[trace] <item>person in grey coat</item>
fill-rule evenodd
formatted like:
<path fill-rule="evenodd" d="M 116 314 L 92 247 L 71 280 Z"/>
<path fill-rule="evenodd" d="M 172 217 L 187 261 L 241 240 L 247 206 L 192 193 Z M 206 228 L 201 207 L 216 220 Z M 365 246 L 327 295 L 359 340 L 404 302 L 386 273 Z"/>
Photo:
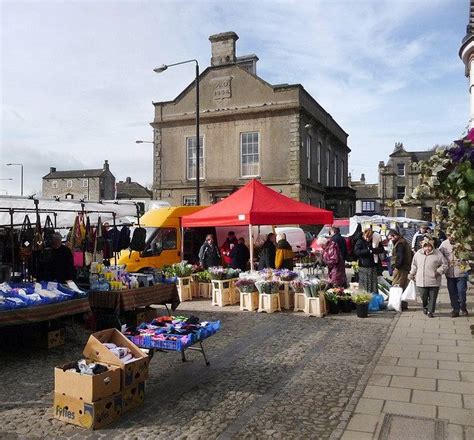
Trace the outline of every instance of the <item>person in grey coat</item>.
<path fill-rule="evenodd" d="M 411 269 L 408 278 L 415 281 L 416 288 L 422 299 L 423 307 L 423 312 L 433 319 L 436 305 L 436 301 L 441 283 L 442 275 L 447 271 L 448 265 L 447 260 L 439 250 L 434 248 L 434 242 L 426 237 L 421 244 L 421 249 L 416 252 L 412 261 Z"/>

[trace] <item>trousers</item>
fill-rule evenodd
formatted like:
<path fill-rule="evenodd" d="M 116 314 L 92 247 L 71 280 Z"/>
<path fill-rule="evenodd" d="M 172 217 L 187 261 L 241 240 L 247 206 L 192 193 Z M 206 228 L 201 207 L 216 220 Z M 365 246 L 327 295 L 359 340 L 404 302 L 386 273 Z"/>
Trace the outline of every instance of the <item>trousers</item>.
<path fill-rule="evenodd" d="M 422 299 L 423 308 L 428 310 L 428 312 L 433 313 L 435 312 L 436 302 L 439 290 L 439 287 L 418 287 L 417 285 L 417 290 Z"/>
<path fill-rule="evenodd" d="M 467 277 L 463 277 L 453 278 L 447 277 L 447 286 L 449 294 L 451 304 L 453 311 L 458 312 L 461 310 L 466 310 L 466 304 L 467 282 Z"/>

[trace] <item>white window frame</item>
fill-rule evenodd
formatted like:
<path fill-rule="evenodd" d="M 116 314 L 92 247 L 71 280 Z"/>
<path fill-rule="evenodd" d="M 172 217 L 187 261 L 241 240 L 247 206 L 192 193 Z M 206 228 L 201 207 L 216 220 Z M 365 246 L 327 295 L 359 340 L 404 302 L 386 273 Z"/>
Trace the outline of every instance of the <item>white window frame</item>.
<path fill-rule="evenodd" d="M 52 183 L 52 188 L 58 188 L 58 182 L 57 180 L 53 180 Z"/>
<path fill-rule="evenodd" d="M 196 136 L 187 136 L 185 141 L 186 155 L 186 162 L 185 166 L 186 180 L 196 180 L 195 173 L 194 171 L 194 177 L 191 176 L 190 160 L 189 153 L 190 147 L 196 149 L 196 143 L 195 145 Z M 199 181 L 204 180 L 205 176 L 205 151 L 204 136 L 200 136 L 200 146 L 199 150 L 200 156 L 200 170 Z M 194 157 L 194 170 L 196 167 L 196 157 Z M 194 142 L 194 146 L 189 144 L 192 140 Z"/>
<path fill-rule="evenodd" d="M 67 180 L 66 184 L 67 188 L 71 188 L 73 187 L 73 183 L 72 180 L 68 179 L 70 180 Z"/>
<path fill-rule="evenodd" d="M 256 177 L 260 176 L 260 131 L 252 131 L 250 132 L 241 132 L 240 135 L 240 174 L 241 178 Z M 245 174 L 244 169 L 243 156 L 244 158 L 243 149 L 244 145 L 243 144 L 243 139 L 245 135 L 251 135 L 257 135 L 257 153 L 251 152 L 253 153 L 246 153 L 245 156 L 257 156 L 256 169 L 257 167 L 256 173 L 250 174 Z M 255 162 L 254 162 L 252 166 L 255 166 Z M 247 162 L 247 166 L 249 166 L 248 164 Z"/>
<path fill-rule="evenodd" d="M 362 210 L 363 212 L 367 212 L 374 211 L 375 209 L 375 202 L 373 201 L 362 201 Z"/>
<path fill-rule="evenodd" d="M 311 155 L 312 143 L 312 139 L 311 135 L 308 134 L 306 138 L 306 158 L 307 168 L 307 172 L 306 176 L 308 180 L 311 180 Z"/>
<path fill-rule="evenodd" d="M 182 198 L 183 202 L 183 206 L 197 206 L 197 204 L 196 195 L 184 195 Z"/>
<path fill-rule="evenodd" d="M 405 176 L 406 174 L 406 168 L 405 163 L 397 163 L 397 176 Z M 403 166 L 403 172 L 401 173 L 400 174 L 399 167 L 402 166 Z"/>
<path fill-rule="evenodd" d="M 82 186 L 83 188 L 87 188 L 88 186 L 88 179 L 82 179 Z"/>

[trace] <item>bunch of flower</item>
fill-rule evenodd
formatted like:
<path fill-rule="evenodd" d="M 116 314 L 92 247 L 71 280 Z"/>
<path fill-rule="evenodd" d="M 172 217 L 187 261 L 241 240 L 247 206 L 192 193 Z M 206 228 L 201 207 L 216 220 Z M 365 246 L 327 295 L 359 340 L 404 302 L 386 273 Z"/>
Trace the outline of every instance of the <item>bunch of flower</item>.
<path fill-rule="evenodd" d="M 255 291 L 256 286 L 255 285 L 255 279 L 249 278 L 240 278 L 235 282 L 235 286 L 242 292 L 251 292 Z"/>
<path fill-rule="evenodd" d="M 227 268 L 227 279 L 229 279 L 238 278 L 241 271 L 240 270 L 240 269 Z"/>
<path fill-rule="evenodd" d="M 348 296 L 345 292 L 345 289 L 335 287 L 337 288 L 332 288 L 328 289 L 325 293 L 326 299 L 331 302 L 338 303 L 339 301 L 343 301 L 348 300 L 351 298 L 350 293 Z"/>
<path fill-rule="evenodd" d="M 354 274 L 359 272 L 359 265 L 358 261 L 352 261 L 351 263 L 351 267 L 353 271 Z"/>
<path fill-rule="evenodd" d="M 210 274 L 211 279 L 214 280 L 224 280 L 228 279 L 237 278 L 239 277 L 240 269 L 224 268 L 220 266 L 215 266 L 217 267 L 210 267 L 208 270 Z"/>
<path fill-rule="evenodd" d="M 369 303 L 372 299 L 372 295 L 365 292 L 359 292 L 361 293 L 354 294 L 352 297 L 352 299 L 353 303 L 358 304 L 365 304 Z"/>
<path fill-rule="evenodd" d="M 322 291 L 321 288 L 321 281 L 317 278 L 310 278 L 312 279 L 305 280 L 303 283 L 303 288 L 306 295 L 306 296 L 313 297 L 319 297 L 319 293 Z"/>
<path fill-rule="evenodd" d="M 209 271 L 207 270 L 203 270 L 199 272 L 198 271 L 196 275 L 199 282 L 204 283 L 209 283 L 211 280 L 211 275 Z"/>
<path fill-rule="evenodd" d="M 282 281 L 291 281 L 297 278 L 298 274 L 295 272 L 288 269 L 280 269 L 274 271 L 274 277 L 275 277 Z"/>
<path fill-rule="evenodd" d="M 260 279 L 267 280 L 272 280 L 274 277 L 274 271 L 270 268 L 266 268 L 258 272 Z"/>
<path fill-rule="evenodd" d="M 163 277 L 166 279 L 171 279 L 175 277 L 174 267 L 173 269 L 172 265 L 163 265 L 161 270 L 162 272 Z"/>
<path fill-rule="evenodd" d="M 257 288 L 260 294 L 265 293 L 265 294 L 278 293 L 280 284 L 280 282 L 275 280 L 269 280 L 261 279 L 254 284 Z"/>
<path fill-rule="evenodd" d="M 298 279 L 295 279 L 290 282 L 290 288 L 291 288 L 293 292 L 303 292 L 303 289 L 304 283 L 302 280 Z"/>
<path fill-rule="evenodd" d="M 171 267 L 172 273 L 173 271 L 174 276 L 179 277 L 190 277 L 193 272 L 193 265 L 187 263 L 187 261 L 181 261 L 183 262 L 173 264 Z"/>

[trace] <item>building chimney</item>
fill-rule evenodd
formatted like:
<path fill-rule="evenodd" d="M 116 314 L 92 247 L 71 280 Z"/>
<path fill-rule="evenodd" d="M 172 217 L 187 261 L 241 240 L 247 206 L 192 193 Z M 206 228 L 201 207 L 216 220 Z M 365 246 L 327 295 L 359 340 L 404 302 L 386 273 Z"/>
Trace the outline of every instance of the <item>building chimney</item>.
<path fill-rule="evenodd" d="M 350 171 L 348 174 L 348 186 L 351 186 L 352 182 L 352 177 Z"/>
<path fill-rule="evenodd" d="M 56 167 L 50 167 L 50 173 L 52 173 L 56 172 Z"/>
<path fill-rule="evenodd" d="M 365 175 L 366 174 L 362 173 L 360 179 L 361 184 L 365 184 L 366 180 L 365 179 Z"/>
<path fill-rule="evenodd" d="M 127 177 L 126 179 L 126 183 L 129 184 L 133 183 L 132 182 L 131 177 Z"/>
<path fill-rule="evenodd" d="M 232 64 L 236 62 L 236 40 L 240 37 L 234 32 L 225 32 L 223 33 L 215 34 L 210 36 L 209 39 L 211 42 L 211 66 L 217 66 L 221 65 Z"/>
<path fill-rule="evenodd" d="M 109 171 L 109 165 L 108 160 L 106 160 L 104 161 L 103 170 L 105 171 Z"/>

